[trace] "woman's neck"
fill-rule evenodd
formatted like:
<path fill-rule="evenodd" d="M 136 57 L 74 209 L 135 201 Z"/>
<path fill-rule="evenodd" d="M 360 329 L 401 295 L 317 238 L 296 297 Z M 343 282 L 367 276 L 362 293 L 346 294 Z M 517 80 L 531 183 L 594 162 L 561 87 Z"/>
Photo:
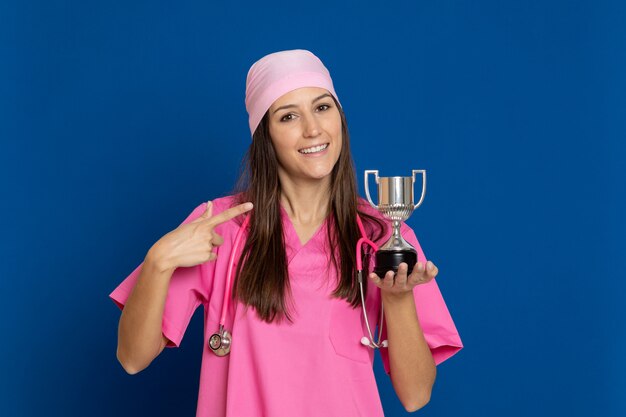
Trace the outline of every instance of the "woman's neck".
<path fill-rule="evenodd" d="M 304 225 L 316 225 L 321 223 L 326 218 L 328 209 L 330 182 L 330 176 L 323 179 L 314 181 L 308 180 L 297 181 L 291 178 L 280 178 L 281 182 L 281 205 L 286 211 L 293 223 Z"/>

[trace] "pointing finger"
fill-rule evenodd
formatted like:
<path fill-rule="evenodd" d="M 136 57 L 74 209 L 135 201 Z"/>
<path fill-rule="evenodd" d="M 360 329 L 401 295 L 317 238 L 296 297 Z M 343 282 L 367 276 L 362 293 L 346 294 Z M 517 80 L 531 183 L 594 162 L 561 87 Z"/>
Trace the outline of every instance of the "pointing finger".
<path fill-rule="evenodd" d="M 253 208 L 253 204 L 248 202 L 249 203 L 244 203 L 234 207 L 227 209 L 215 216 L 208 219 L 208 222 L 213 226 L 221 224 L 249 211 Z"/>

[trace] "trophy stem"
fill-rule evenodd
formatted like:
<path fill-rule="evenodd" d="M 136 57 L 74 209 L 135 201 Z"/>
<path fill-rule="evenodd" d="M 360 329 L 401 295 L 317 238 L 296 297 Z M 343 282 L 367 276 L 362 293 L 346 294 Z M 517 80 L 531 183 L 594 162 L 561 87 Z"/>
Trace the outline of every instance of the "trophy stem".
<path fill-rule="evenodd" d="M 401 223 L 399 220 L 393 220 L 392 224 L 393 230 L 393 237 L 392 237 L 394 241 L 399 243 L 400 239 L 405 240 L 401 237 L 400 233 Z"/>
<path fill-rule="evenodd" d="M 402 236 L 400 232 L 401 228 L 401 221 L 397 220 L 392 220 L 392 235 L 386 243 L 380 247 L 380 250 L 393 250 L 414 249 Z"/>
<path fill-rule="evenodd" d="M 412 272 L 414 266 L 417 262 L 417 252 L 414 247 L 405 240 L 400 233 L 401 221 L 393 219 L 392 224 L 393 229 L 391 237 L 384 245 L 380 247 L 376 254 L 376 267 L 374 272 L 381 277 L 385 275 L 387 271 L 391 270 L 396 273 L 400 263 L 405 262 L 408 267 L 408 275 Z"/>

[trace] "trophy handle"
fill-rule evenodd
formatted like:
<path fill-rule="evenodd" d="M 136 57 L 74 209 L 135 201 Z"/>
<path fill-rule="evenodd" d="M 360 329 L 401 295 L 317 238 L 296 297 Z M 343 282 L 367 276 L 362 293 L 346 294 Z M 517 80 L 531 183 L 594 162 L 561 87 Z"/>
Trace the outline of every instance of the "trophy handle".
<path fill-rule="evenodd" d="M 421 196 L 418 202 L 414 205 L 414 209 L 417 209 L 422 203 L 425 196 L 426 186 L 426 171 L 424 170 L 413 170 L 412 172 L 413 182 L 414 185 L 415 181 L 415 177 L 416 173 L 422 174 L 422 189 Z"/>
<path fill-rule="evenodd" d="M 374 174 L 375 176 L 376 184 L 378 184 L 379 183 L 378 170 L 366 170 L 364 176 L 364 180 L 366 196 L 369 202 L 372 207 L 378 210 L 378 205 L 374 204 L 371 198 L 370 193 L 368 181 L 369 174 Z"/>

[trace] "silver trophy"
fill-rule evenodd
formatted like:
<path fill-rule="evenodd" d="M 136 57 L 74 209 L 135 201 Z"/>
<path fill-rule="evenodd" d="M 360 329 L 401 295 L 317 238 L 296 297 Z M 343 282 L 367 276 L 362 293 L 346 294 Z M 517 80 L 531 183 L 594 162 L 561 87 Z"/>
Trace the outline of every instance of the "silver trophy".
<path fill-rule="evenodd" d="M 365 170 L 365 189 L 367 198 L 370 204 L 381 213 L 384 217 L 392 222 L 393 233 L 390 239 L 378 249 L 375 256 L 376 264 L 374 271 L 381 279 L 390 270 L 397 272 L 400 263 L 405 262 L 408 266 L 409 275 L 417 261 L 417 250 L 403 238 L 400 232 L 401 222 L 406 221 L 415 209 L 422 204 L 426 189 L 426 170 L 412 170 L 412 177 L 378 177 L 378 170 Z M 368 181 L 369 174 L 374 174 L 378 190 L 378 206 L 371 199 Z M 422 187 L 421 196 L 417 204 L 414 204 L 414 187 L 416 174 L 422 174 Z"/>

